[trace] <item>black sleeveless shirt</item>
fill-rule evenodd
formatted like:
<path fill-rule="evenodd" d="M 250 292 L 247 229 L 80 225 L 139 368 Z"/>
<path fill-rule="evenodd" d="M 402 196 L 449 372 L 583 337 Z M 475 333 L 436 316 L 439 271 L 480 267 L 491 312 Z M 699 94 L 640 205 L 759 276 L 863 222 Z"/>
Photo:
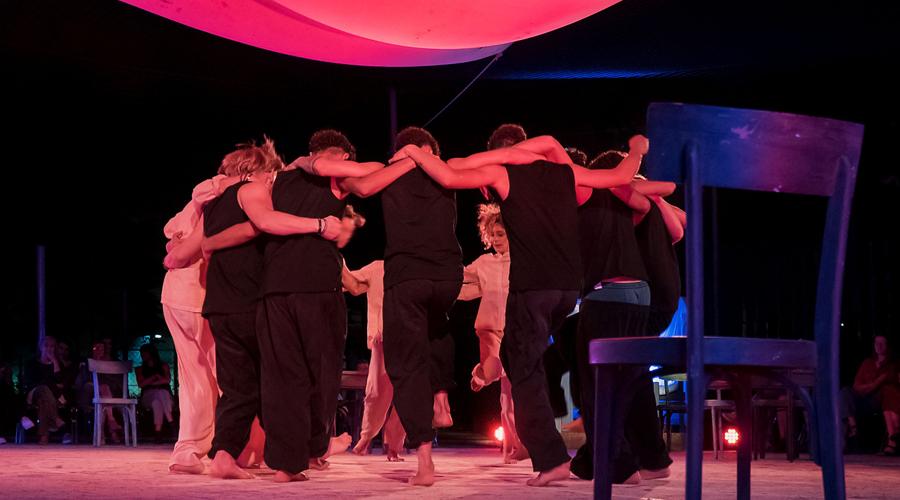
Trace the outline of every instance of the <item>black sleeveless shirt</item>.
<path fill-rule="evenodd" d="M 509 240 L 511 264 L 509 291 L 544 290 L 579 290 L 581 286 L 582 270 L 578 242 L 578 221 L 574 174 L 568 166 L 541 160 L 528 165 L 514 165 L 505 167 L 509 178 L 509 192 L 507 198 L 499 202 L 502 216 Z"/>
<path fill-rule="evenodd" d="M 297 293 L 340 291 L 342 260 L 335 243 L 324 239 L 315 233 L 286 236 L 268 235 L 264 258 L 264 274 L 262 290 L 263 295 Z M 273 206 L 275 210 L 302 217 L 323 218 L 330 215 L 340 218 L 347 202 L 336 197 L 331 188 L 331 178 L 313 175 L 299 169 L 287 172 L 279 173 L 274 184 L 272 194 Z"/>
<path fill-rule="evenodd" d="M 418 167 L 403 175 L 383 191 L 382 198 L 386 238 L 384 287 L 388 288 L 401 282 L 417 279 L 426 279 L 434 281 L 462 281 L 462 253 L 455 233 L 457 213 L 455 192 L 442 187 Z"/>
<path fill-rule="evenodd" d="M 645 281 L 648 279 L 636 240 L 632 209 L 618 198 L 608 189 L 593 189 L 590 199 L 578 208 L 580 246 L 584 270 L 584 294 L 588 293 L 602 280 L 619 277 L 627 277 Z"/>
<path fill-rule="evenodd" d="M 651 295 L 651 307 L 662 312 L 673 313 L 677 310 L 681 289 L 680 269 L 677 254 L 659 208 L 655 203 L 651 202 L 651 210 L 635 228 L 636 240 L 647 272 Z"/>
<path fill-rule="evenodd" d="M 229 314 L 251 312 L 255 310 L 260 294 L 260 285 L 262 270 L 262 241 L 257 238 L 238 246 L 219 250 L 213 253 L 209 261 L 206 279 L 206 293 L 202 314 Z M 238 190 L 248 181 L 242 181 L 229 187 L 217 198 L 209 202 L 204 208 L 204 235 L 208 237 L 216 234 L 236 224 L 247 222 L 248 218 L 238 203 Z"/>

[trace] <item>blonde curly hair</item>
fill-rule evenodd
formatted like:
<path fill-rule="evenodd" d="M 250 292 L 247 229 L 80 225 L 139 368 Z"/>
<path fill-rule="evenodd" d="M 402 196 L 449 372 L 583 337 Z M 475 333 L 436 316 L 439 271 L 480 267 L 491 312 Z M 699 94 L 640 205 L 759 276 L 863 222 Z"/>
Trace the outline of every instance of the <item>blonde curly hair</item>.
<path fill-rule="evenodd" d="M 481 240 L 486 250 L 492 247 L 492 233 L 495 225 L 500 225 L 505 227 L 502 218 L 499 205 L 495 203 L 486 203 L 478 205 L 477 225 L 479 230 Z"/>
<path fill-rule="evenodd" d="M 224 156 L 218 172 L 225 175 L 246 178 L 257 172 L 266 172 L 279 171 L 284 168 L 283 160 L 278 154 L 274 146 L 274 142 L 268 137 L 264 136 L 262 144 L 258 145 L 253 141 L 237 145 L 235 150 Z"/>

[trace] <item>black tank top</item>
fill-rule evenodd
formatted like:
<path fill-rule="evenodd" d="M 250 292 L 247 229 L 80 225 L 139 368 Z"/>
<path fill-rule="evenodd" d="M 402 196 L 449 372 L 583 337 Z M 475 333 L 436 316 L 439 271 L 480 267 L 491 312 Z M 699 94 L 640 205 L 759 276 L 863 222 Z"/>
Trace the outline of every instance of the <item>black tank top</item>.
<path fill-rule="evenodd" d="M 681 289 L 680 271 L 677 254 L 659 208 L 655 203 L 651 202 L 651 210 L 635 228 L 636 240 L 647 272 L 649 285 L 651 292 L 651 307 L 662 312 L 673 313 L 677 310 Z"/>
<path fill-rule="evenodd" d="M 577 233 L 578 219 L 573 170 L 567 166 L 541 160 L 528 165 L 506 166 L 509 179 L 509 192 L 507 198 L 499 202 L 502 216 L 509 240 L 511 265 L 509 278 L 511 291 L 540 290 L 579 290 L 581 282 L 581 264 Z"/>
<path fill-rule="evenodd" d="M 263 294 L 277 294 L 340 291 L 342 260 L 335 243 L 324 239 L 315 233 L 286 236 L 268 235 L 264 258 Z M 345 201 L 337 198 L 331 190 L 331 178 L 313 175 L 299 169 L 279 174 L 272 189 L 273 209 L 300 217 L 323 218 L 330 215 L 340 218 L 345 206 Z"/>
<path fill-rule="evenodd" d="M 238 246 L 219 250 L 213 253 L 210 259 L 206 279 L 206 293 L 203 309 L 203 315 L 241 313 L 254 311 L 260 295 L 260 284 L 262 268 L 262 242 L 260 237 Z M 247 222 L 248 218 L 238 203 L 238 190 L 248 182 L 243 181 L 229 187 L 217 198 L 209 202 L 204 208 L 204 235 L 208 237 L 216 234 L 236 224 Z"/>
<path fill-rule="evenodd" d="M 619 277 L 627 277 L 647 281 L 647 276 L 637 244 L 633 222 L 633 210 L 619 199 L 608 189 L 594 189 L 588 201 L 578 208 L 580 249 L 584 268 L 584 294 L 588 293 L 602 280 Z"/>
<path fill-rule="evenodd" d="M 455 233 L 457 212 L 455 191 L 445 189 L 434 181 L 423 171 L 417 168 L 403 175 L 383 191 L 382 198 L 386 238 L 384 287 L 388 288 L 402 282 L 415 279 L 426 279 L 434 281 L 462 281 L 462 253 Z"/>

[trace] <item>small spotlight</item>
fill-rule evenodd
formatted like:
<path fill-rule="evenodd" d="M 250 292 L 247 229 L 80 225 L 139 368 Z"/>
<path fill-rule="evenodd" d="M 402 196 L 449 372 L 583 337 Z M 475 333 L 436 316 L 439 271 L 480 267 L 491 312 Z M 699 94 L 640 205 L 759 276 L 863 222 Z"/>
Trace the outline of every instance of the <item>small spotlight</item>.
<path fill-rule="evenodd" d="M 161 339 L 162 337 L 162 335 L 160 334 L 155 334 L 154 337 L 156 339 Z"/>
<path fill-rule="evenodd" d="M 844 327 L 845 325 L 842 321 L 840 324 L 841 327 Z"/>
<path fill-rule="evenodd" d="M 505 435 L 504 430 L 502 426 L 500 426 L 495 429 L 494 434 L 495 439 L 500 442 L 504 442 Z"/>
<path fill-rule="evenodd" d="M 729 445 L 733 446 L 737 444 L 740 438 L 740 436 L 737 430 L 733 428 L 728 428 L 724 435 L 725 440 Z"/>

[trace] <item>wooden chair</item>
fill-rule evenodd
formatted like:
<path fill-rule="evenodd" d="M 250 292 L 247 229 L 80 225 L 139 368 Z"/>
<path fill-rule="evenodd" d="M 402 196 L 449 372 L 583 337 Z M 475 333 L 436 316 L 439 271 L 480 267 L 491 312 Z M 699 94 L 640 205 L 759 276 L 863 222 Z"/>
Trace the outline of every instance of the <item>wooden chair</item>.
<path fill-rule="evenodd" d="M 607 499 L 611 497 L 610 464 L 613 389 L 603 383 L 620 364 L 661 365 L 664 369 L 688 373 L 686 499 L 701 499 L 702 478 L 704 397 L 710 376 L 725 377 L 733 388 L 741 438 L 738 448 L 737 487 L 739 500 L 750 500 L 752 405 L 751 376 L 762 376 L 781 382 L 805 402 L 815 428 L 816 462 L 821 465 L 825 497 L 832 500 L 845 498 L 842 446 L 838 412 L 839 329 L 843 271 L 851 204 L 863 134 L 863 125 L 840 121 L 781 113 L 657 102 L 648 109 L 648 134 L 652 147 L 645 161 L 650 179 L 685 183 L 688 220 L 687 233 L 688 337 L 678 338 L 647 337 L 592 340 L 589 355 L 597 381 L 594 456 L 595 498 Z M 816 341 L 705 336 L 704 322 L 703 191 L 704 186 L 820 196 L 829 199 L 818 276 L 813 333 Z M 815 370 L 815 405 L 808 392 L 784 374 L 793 369 Z"/>
<path fill-rule="evenodd" d="M 132 370 L 132 362 L 110 361 L 104 361 L 88 359 L 88 369 L 92 373 L 93 385 L 94 422 L 93 445 L 98 448 L 103 442 L 103 423 L 105 414 L 104 410 L 108 407 L 122 407 L 124 418 L 124 440 L 125 446 L 137 447 L 136 408 L 138 400 L 128 397 L 128 375 Z M 101 374 L 122 375 L 122 398 L 110 397 L 100 397 L 100 382 L 97 377 Z"/>

